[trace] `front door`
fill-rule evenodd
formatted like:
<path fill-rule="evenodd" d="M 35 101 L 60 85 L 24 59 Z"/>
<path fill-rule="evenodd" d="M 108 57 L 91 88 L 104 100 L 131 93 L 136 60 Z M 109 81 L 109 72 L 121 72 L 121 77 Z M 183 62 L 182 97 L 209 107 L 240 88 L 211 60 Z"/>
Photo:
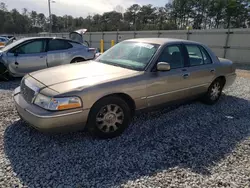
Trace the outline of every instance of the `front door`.
<path fill-rule="evenodd" d="M 46 40 L 42 39 L 38 39 L 40 40 L 34 40 L 24 44 L 19 47 L 13 52 L 8 53 L 9 64 L 11 69 L 13 73 L 20 75 L 24 75 L 30 72 L 36 71 L 42 69 L 47 68 L 46 60 L 47 56 L 47 54 L 45 50 L 46 46 Z"/>
<path fill-rule="evenodd" d="M 189 73 L 186 69 L 186 59 L 184 55 L 184 49 L 182 44 L 173 44 L 165 47 L 165 48 L 156 63 L 161 62 L 166 62 L 170 64 L 170 70 L 162 72 L 160 71 L 150 72 L 149 77 L 147 83 L 147 101 L 149 107 L 162 104 L 173 101 L 182 99 L 188 96 L 187 89 L 188 84 L 189 86 L 189 78 L 188 80 Z"/>

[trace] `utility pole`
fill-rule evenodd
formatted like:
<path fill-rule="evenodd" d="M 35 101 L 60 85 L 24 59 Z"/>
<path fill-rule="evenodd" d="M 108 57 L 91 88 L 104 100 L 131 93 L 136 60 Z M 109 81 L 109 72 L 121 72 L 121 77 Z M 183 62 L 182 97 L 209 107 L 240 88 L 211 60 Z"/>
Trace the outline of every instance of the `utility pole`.
<path fill-rule="evenodd" d="M 49 29 L 50 34 L 52 31 L 52 22 L 51 13 L 51 9 L 50 0 L 48 0 L 49 16 L 49 23 L 50 21 Z"/>
<path fill-rule="evenodd" d="M 52 32 L 52 21 L 51 8 L 51 3 L 55 3 L 55 1 L 53 0 L 48 0 L 49 16 L 49 20 L 50 24 L 49 30 L 51 34 Z"/>

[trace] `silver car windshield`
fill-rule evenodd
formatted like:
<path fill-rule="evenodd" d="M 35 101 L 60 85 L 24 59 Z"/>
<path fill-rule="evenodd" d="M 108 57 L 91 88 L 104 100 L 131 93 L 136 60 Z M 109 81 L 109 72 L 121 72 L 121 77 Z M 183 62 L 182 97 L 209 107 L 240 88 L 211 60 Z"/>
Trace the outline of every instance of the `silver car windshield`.
<path fill-rule="evenodd" d="M 8 39 L 4 37 L 0 37 L 0 42 L 4 42 L 8 41 Z"/>
<path fill-rule="evenodd" d="M 103 63 L 121 67 L 129 69 L 141 71 L 145 69 L 148 64 L 158 49 L 160 45 L 157 44 L 145 43 L 130 41 L 125 41 L 127 42 L 122 42 L 117 44 L 113 47 L 108 50 L 104 53 L 98 58 L 97 57 L 96 61 Z"/>

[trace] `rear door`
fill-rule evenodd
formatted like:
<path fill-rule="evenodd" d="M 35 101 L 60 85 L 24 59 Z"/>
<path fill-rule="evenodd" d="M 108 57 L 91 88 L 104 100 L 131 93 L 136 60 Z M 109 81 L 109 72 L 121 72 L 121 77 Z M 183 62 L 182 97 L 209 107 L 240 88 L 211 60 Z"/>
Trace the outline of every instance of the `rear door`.
<path fill-rule="evenodd" d="M 50 39 L 48 43 L 47 54 L 47 59 L 48 67 L 51 67 L 65 64 L 69 64 L 72 59 L 71 59 L 73 51 L 72 53 L 71 49 L 74 47 L 66 40 L 60 39 Z"/>
<path fill-rule="evenodd" d="M 215 71 L 216 71 L 212 62 L 212 60 L 209 54 L 205 49 L 205 48 L 200 45 L 196 44 L 184 44 L 185 48 L 188 55 L 188 66 L 187 71 L 189 72 L 189 76 L 188 78 L 190 81 L 188 86 L 189 88 L 189 93 L 192 95 L 201 94 L 206 92 L 208 88 L 215 76 Z"/>
<path fill-rule="evenodd" d="M 9 52 L 8 53 L 9 66 L 11 70 L 11 72 L 22 75 L 35 71 L 42 69 L 47 68 L 46 60 L 47 56 L 46 49 L 46 39 L 36 39 L 27 42 L 21 45 Z"/>

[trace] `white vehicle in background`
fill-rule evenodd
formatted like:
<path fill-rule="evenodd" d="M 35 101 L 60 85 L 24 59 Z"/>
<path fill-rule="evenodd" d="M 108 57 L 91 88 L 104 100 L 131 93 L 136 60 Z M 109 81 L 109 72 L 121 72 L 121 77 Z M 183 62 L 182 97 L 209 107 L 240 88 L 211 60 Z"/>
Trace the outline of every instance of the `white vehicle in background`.
<path fill-rule="evenodd" d="M 9 39 L 5 37 L 0 37 L 0 49 L 4 47 L 9 43 Z"/>
<path fill-rule="evenodd" d="M 87 42 L 82 38 L 87 29 L 82 29 L 70 33 L 69 36 L 70 39 L 53 37 L 40 37 L 24 38 L 17 41 L 5 47 L 0 50 L 0 78 L 7 80 L 11 77 L 21 77 L 28 73 L 43 69 L 61 65 L 80 62 L 95 59 L 98 55 L 96 48 L 90 48 Z"/>

